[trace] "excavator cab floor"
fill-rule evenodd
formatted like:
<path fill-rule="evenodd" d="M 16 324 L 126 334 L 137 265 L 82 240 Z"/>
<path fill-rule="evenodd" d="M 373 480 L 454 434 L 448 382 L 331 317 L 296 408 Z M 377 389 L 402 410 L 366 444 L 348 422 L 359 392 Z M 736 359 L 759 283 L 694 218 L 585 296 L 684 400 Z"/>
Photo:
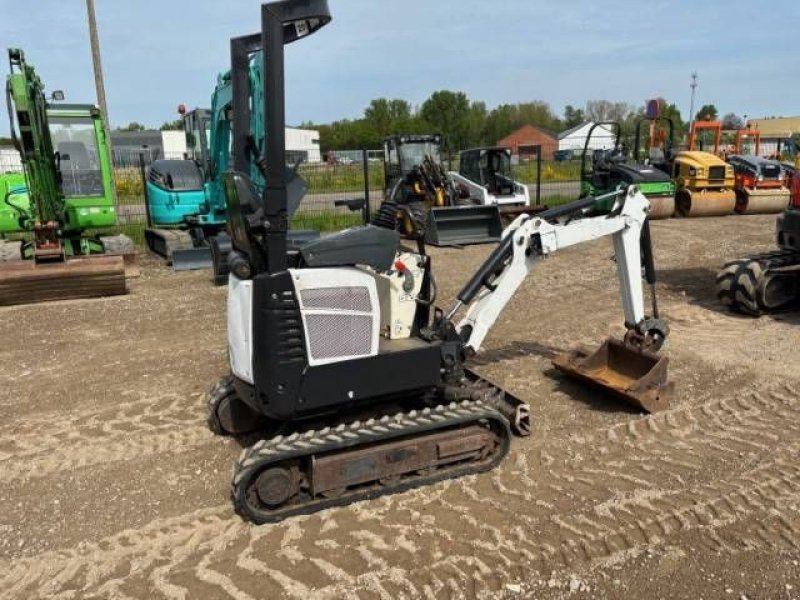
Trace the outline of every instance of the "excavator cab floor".
<path fill-rule="evenodd" d="M 638 408 L 650 413 L 665 410 L 668 406 L 673 385 L 667 381 L 668 358 L 647 351 L 634 348 L 621 341 L 609 338 L 594 352 L 584 348 L 576 348 L 553 358 L 552 363 L 556 368 L 568 376 L 586 382 L 603 389 L 620 399 Z"/>
<path fill-rule="evenodd" d="M 0 306 L 5 306 L 59 300 L 91 298 L 127 294 L 125 261 L 121 255 L 97 255 L 89 257 L 73 258 L 65 261 L 37 264 L 30 260 L 20 260 L 3 263 L 0 267 Z"/>

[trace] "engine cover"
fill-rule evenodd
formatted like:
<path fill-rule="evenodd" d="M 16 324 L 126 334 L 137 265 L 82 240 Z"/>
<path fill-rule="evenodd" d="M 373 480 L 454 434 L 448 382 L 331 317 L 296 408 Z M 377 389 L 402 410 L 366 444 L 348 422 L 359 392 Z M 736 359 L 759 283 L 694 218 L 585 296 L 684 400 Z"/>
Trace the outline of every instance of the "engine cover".
<path fill-rule="evenodd" d="M 353 267 L 311 269 L 289 269 L 289 271 L 300 308 L 309 366 L 316 366 L 345 361 L 377 355 L 380 323 L 380 305 L 374 278 L 368 273 Z"/>

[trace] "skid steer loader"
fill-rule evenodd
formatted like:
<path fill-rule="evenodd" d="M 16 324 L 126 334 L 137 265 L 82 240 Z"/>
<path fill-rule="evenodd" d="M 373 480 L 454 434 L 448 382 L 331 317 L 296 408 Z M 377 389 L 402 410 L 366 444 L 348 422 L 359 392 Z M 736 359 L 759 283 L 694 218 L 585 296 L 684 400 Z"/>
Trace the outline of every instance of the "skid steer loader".
<path fill-rule="evenodd" d="M 210 392 L 209 425 L 217 433 L 240 435 L 255 431 L 263 439 L 247 447 L 236 464 L 230 493 L 236 511 L 249 522 L 264 523 L 494 468 L 508 452 L 512 434 L 530 434 L 529 406 L 471 371 L 466 361 L 479 351 L 486 334 L 538 260 L 562 248 L 606 236 L 613 236 L 627 331 L 624 341 L 608 342 L 594 355 L 571 353 L 556 359 L 556 367 L 615 392 L 647 411 L 666 407 L 666 359 L 656 354 L 669 332 L 663 320 L 645 315 L 640 254 L 644 250 L 649 281 L 654 274 L 646 219 L 648 200 L 634 187 L 612 193 L 617 200 L 608 216 L 581 218 L 597 199 L 590 198 L 534 216 L 521 215 L 503 233 L 501 241 L 459 293 L 457 302 L 447 313 L 436 308 L 436 286 L 422 234 L 412 231 L 417 247 L 405 249 L 393 224 L 356 227 L 291 250 L 287 246 L 287 176 L 284 160 L 284 45 L 313 33 L 331 20 L 326 0 L 285 0 L 262 5 L 262 33 L 232 40 L 232 54 L 242 57 L 263 48 L 267 77 L 264 100 L 267 132 L 266 187 L 258 192 L 246 173 L 231 171 L 222 175 L 232 234 L 227 316 L 230 371 Z M 234 156 L 241 156 L 246 118 L 237 110 L 234 116 Z M 240 73 L 234 69 L 234 96 Z"/>
<path fill-rule="evenodd" d="M 439 246 L 477 244 L 498 241 L 503 227 L 497 205 L 477 204 L 471 201 L 468 193 L 462 195 L 442 167 L 440 152 L 443 137 L 438 134 L 427 135 L 398 135 L 387 138 L 384 142 L 384 168 L 386 196 L 373 220 L 373 224 L 385 226 L 395 223 L 397 228 L 407 236 L 413 230 L 424 231 L 426 243 Z"/>

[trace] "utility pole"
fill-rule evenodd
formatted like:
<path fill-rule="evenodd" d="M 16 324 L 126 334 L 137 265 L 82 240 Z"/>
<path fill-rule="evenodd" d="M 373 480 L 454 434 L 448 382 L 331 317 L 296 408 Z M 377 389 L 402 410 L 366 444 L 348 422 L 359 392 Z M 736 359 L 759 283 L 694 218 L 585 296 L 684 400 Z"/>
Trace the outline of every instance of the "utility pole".
<path fill-rule="evenodd" d="M 103 73 L 102 68 L 98 34 L 96 21 L 94 0 L 87 0 L 87 9 L 90 41 L 98 105 L 101 111 L 102 122 L 107 145 L 110 151 L 111 155 L 109 159 L 113 158 L 113 150 L 109 118 L 105 94 Z M 113 185 L 111 190 L 115 206 L 117 203 L 117 196 L 116 185 Z"/>
<path fill-rule="evenodd" d="M 694 112 L 695 94 L 698 83 L 698 76 L 697 72 L 693 72 L 691 76 L 691 82 L 690 86 L 692 91 L 691 94 L 690 112 L 689 116 L 690 130 L 691 131 L 695 118 L 694 117 Z"/>
<path fill-rule="evenodd" d="M 102 113 L 102 117 L 107 137 L 110 141 L 109 134 L 110 130 L 109 125 L 109 116 L 106 102 L 103 75 L 96 20 L 94 0 L 86 0 L 87 7 L 89 31 L 91 48 L 95 80 L 97 100 Z"/>

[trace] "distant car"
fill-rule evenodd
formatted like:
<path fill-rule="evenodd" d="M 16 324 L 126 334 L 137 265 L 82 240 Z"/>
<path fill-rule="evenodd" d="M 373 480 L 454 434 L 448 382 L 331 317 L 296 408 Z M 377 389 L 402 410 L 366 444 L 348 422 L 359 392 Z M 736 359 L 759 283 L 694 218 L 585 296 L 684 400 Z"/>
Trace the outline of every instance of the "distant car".
<path fill-rule="evenodd" d="M 570 149 L 564 150 L 558 150 L 553 153 L 553 157 L 556 162 L 563 162 L 572 160 L 575 158 L 574 151 Z"/>

